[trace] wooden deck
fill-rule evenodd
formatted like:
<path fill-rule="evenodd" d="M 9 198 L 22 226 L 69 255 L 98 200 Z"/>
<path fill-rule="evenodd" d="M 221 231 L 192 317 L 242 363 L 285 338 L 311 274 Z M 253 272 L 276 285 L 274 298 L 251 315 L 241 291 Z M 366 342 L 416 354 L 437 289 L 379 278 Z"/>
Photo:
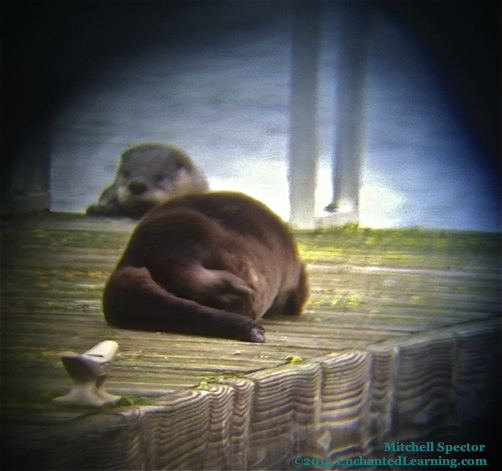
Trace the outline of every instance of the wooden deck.
<path fill-rule="evenodd" d="M 294 469 L 291 459 L 296 455 L 335 459 L 339 456 L 383 456 L 383 442 L 417 440 L 436 435 L 440 441 L 459 440 L 466 423 L 484 420 L 500 406 L 501 234 L 416 230 L 381 231 L 347 228 L 331 232 L 297 233 L 301 254 L 308 264 L 312 292 L 305 314 L 298 318 L 280 317 L 263 320 L 267 341 L 263 344 L 182 335 L 118 330 L 105 325 L 100 300 L 105 282 L 127 242 L 133 225 L 127 220 L 95 219 L 76 215 L 54 214 L 2 219 L 2 279 L 1 409 L 4 469 Z M 117 341 L 120 349 L 107 383 L 107 391 L 124 396 L 121 407 L 96 411 L 55 407 L 49 400 L 68 391 L 71 385 L 58 356 L 64 351 L 83 352 L 106 338 Z M 497 416 L 491 425 L 501 427 Z"/>

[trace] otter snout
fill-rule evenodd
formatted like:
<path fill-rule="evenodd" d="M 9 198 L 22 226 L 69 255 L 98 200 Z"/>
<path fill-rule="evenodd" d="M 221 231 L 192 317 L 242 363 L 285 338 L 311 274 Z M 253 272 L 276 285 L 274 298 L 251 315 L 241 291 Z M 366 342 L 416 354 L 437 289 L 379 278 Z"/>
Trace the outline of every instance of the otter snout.
<path fill-rule="evenodd" d="M 128 188 L 131 194 L 136 195 L 140 195 L 144 193 L 145 193 L 148 188 L 147 184 L 143 181 L 139 180 L 133 180 L 128 184 Z"/>

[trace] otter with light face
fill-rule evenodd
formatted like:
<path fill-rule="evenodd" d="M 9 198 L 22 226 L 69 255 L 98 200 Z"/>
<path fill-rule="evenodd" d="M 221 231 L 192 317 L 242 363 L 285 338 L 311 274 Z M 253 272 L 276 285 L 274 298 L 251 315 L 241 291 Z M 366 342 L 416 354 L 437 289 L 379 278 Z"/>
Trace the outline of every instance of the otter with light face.
<path fill-rule="evenodd" d="M 138 218 L 154 207 L 172 198 L 186 194 L 204 192 L 208 190 L 208 183 L 202 170 L 195 165 L 189 155 L 181 149 L 171 144 L 149 143 L 144 143 L 132 147 L 123 151 L 115 179 L 111 186 L 105 189 L 101 195 L 97 204 L 90 205 L 86 210 L 87 214 L 109 216 L 125 216 L 133 218 Z"/>
<path fill-rule="evenodd" d="M 132 235 L 123 255 L 107 283 L 103 294 L 103 307 L 106 320 L 109 324 L 120 328 L 183 333 L 230 338 L 253 342 L 264 342 L 264 330 L 256 321 L 262 316 L 273 313 L 300 315 L 308 295 L 308 282 L 304 264 L 299 260 L 295 241 L 286 224 L 265 205 L 241 193 L 227 192 L 210 192 L 203 194 L 192 194 L 173 199 L 153 209 L 142 218 Z"/>

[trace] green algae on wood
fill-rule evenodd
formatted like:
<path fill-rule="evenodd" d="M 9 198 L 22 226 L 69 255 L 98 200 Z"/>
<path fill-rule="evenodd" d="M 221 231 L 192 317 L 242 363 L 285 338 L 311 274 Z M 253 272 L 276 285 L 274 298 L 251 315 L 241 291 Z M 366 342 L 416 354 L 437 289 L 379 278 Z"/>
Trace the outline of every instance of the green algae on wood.
<path fill-rule="evenodd" d="M 57 227 L 31 227 L 27 221 L 17 226 L 14 219 L 2 228 L 2 373 L 9 373 L 5 378 L 23 384 L 35 383 L 38 389 L 16 401 L 10 400 L 4 388 L 11 415 L 33 403 L 37 414 L 44 409 L 44 395 L 57 395 L 70 386 L 59 361 L 59 352 L 66 350 L 86 350 L 97 340 L 112 338 L 119 342 L 120 350 L 108 381 L 115 393 L 138 392 L 137 397 L 154 396 L 161 391 L 174 391 L 221 377 L 240 377 L 250 372 L 284 364 L 294 358 L 305 360 L 334 351 L 365 347 L 384 340 L 401 338 L 440 327 L 500 315 L 500 234 L 422 229 L 374 230 L 354 226 L 333 230 L 295 232 L 301 254 L 308 266 L 311 288 L 311 296 L 304 315 L 297 318 L 285 316 L 262 320 L 267 332 L 267 343 L 258 346 L 223 340 L 112 329 L 106 325 L 101 310 L 101 293 L 108 276 L 120 257 L 132 230 L 108 230 L 108 220 L 91 221 L 98 230 L 89 230 L 85 216 L 68 218 L 57 215 Z M 18 391 L 12 382 L 13 399 Z M 54 409 L 47 409 L 43 421 Z M 33 420 L 27 413 L 22 420 Z"/>

